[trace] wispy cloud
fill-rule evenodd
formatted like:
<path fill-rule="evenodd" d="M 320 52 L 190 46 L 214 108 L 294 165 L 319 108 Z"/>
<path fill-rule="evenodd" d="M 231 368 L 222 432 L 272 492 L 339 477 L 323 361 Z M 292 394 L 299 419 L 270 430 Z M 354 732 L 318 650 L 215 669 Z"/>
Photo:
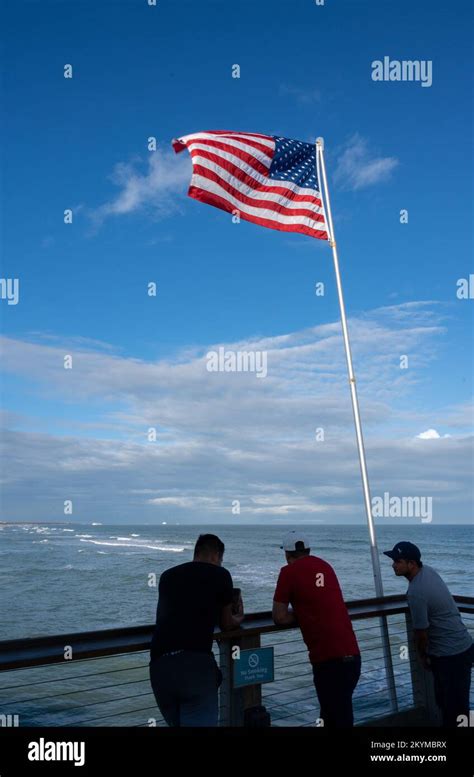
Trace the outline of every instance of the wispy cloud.
<path fill-rule="evenodd" d="M 346 143 L 339 156 L 334 176 L 334 181 L 341 189 L 358 190 L 378 183 L 387 179 L 398 164 L 398 160 L 394 157 L 377 157 L 369 150 L 367 140 L 355 133 Z"/>
<path fill-rule="evenodd" d="M 206 497 L 193 494 L 188 496 L 178 496 L 158 497 L 148 500 L 148 503 L 151 504 L 163 507 L 175 507 L 189 509 L 196 509 L 196 507 L 203 507 L 209 510 L 212 509 L 219 509 L 220 506 L 218 498 Z"/>
<path fill-rule="evenodd" d="M 289 85 L 284 83 L 280 85 L 279 94 L 281 96 L 294 98 L 299 104 L 306 105 L 312 105 L 321 101 L 321 93 L 319 89 L 313 88 L 305 88 Z"/>
<path fill-rule="evenodd" d="M 187 155 L 176 156 L 172 150 L 163 150 L 158 148 L 155 152 L 151 152 L 146 162 L 139 158 L 127 163 L 121 162 L 116 165 L 110 179 L 119 189 L 118 195 L 98 207 L 89 211 L 89 215 L 96 225 L 100 225 L 108 217 L 133 213 L 145 208 L 154 218 L 161 218 L 169 215 L 179 209 L 177 194 L 182 194 L 191 177 L 191 162 Z"/>

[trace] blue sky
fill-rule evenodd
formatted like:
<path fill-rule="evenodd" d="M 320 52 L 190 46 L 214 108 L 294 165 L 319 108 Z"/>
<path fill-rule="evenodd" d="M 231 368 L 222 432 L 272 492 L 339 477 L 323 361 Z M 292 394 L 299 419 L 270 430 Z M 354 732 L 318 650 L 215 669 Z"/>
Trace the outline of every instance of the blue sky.
<path fill-rule="evenodd" d="M 322 7 L 309 0 L 225 3 L 160 0 L 150 8 L 146 0 L 60 3 L 18 1 L 4 3 L 3 98 L 7 113 L 2 130 L 2 278 L 19 278 L 21 298 L 16 306 L 0 300 L 4 354 L 3 402 L 4 448 L 3 520 L 62 520 L 64 500 L 72 498 L 77 521 L 363 522 L 364 516 L 330 248 L 324 242 L 232 221 L 229 215 L 185 197 L 192 167 L 186 153 L 173 155 L 171 138 L 204 129 L 229 129 L 280 135 L 309 141 L 323 135 L 373 493 L 433 497 L 435 523 L 472 520 L 472 299 L 457 299 L 457 281 L 472 274 L 472 60 L 470 3 L 326 1 Z M 261 382 L 252 374 L 212 374 L 205 370 L 205 353 L 216 347 L 249 348 L 268 351 L 269 375 Z M 427 88 L 416 82 L 373 82 L 371 63 L 384 58 L 433 61 L 433 84 Z M 325 443 L 314 442 L 314 428 L 325 428 Z M 63 370 L 64 354 L 73 354 L 73 370 Z M 63 224 L 64 209 L 73 209 L 73 224 Z M 325 282 L 324 298 L 313 293 L 317 281 Z M 158 151 L 147 151 L 149 136 L 157 137 Z M 147 283 L 157 283 L 157 297 L 147 296 Z M 73 65 L 73 79 L 63 78 L 64 64 Z M 148 428 L 157 428 L 157 442 L 147 442 Z M 232 500 L 241 501 L 241 514 L 231 514 Z M 400 209 L 408 209 L 408 224 L 400 224 Z M 409 356 L 409 368 L 399 369 L 402 354 Z M 240 64 L 240 79 L 232 78 L 232 65 Z"/>

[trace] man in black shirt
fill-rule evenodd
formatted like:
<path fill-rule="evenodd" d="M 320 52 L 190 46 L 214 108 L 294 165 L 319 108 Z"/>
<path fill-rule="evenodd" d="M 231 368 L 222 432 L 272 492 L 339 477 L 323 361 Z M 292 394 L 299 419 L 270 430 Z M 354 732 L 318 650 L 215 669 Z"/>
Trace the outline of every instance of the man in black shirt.
<path fill-rule="evenodd" d="M 230 573 L 222 567 L 224 545 L 217 536 L 210 534 L 199 535 L 195 548 L 193 561 L 171 568 L 160 576 L 156 626 L 151 645 L 150 676 L 153 691 L 159 708 L 169 726 L 217 726 L 218 716 L 218 688 L 221 676 L 212 652 L 213 632 L 216 624 L 223 630 L 238 628 L 243 619 L 243 613 L 241 605 L 237 615 L 232 612 L 233 583 Z"/>

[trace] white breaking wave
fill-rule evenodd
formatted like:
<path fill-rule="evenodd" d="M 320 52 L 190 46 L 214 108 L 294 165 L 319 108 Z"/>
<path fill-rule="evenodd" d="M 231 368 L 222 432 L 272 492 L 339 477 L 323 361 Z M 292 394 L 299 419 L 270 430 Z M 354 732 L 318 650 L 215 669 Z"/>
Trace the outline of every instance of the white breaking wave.
<path fill-rule="evenodd" d="M 160 551 L 177 552 L 182 552 L 186 549 L 183 547 L 176 547 L 170 546 L 166 547 L 162 546 L 152 545 L 137 543 L 115 542 L 108 542 L 104 541 L 92 540 L 82 538 L 80 541 L 94 544 L 104 546 L 120 547 L 127 548 L 127 547 L 149 549 Z"/>
<path fill-rule="evenodd" d="M 83 534 L 75 534 L 75 538 L 92 538 L 93 535 Z"/>

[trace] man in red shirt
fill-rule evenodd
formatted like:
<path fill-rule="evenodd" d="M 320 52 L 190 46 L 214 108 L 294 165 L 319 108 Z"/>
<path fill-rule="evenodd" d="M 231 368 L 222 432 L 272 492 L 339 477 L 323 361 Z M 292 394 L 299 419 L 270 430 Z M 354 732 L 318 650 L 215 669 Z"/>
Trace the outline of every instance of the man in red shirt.
<path fill-rule="evenodd" d="M 353 727 L 352 695 L 360 675 L 361 662 L 359 648 L 345 604 L 337 577 L 332 567 L 322 559 L 311 555 L 308 541 L 301 532 L 291 531 L 286 536 L 281 547 L 285 552 L 287 566 L 281 568 L 274 596 L 272 616 L 276 625 L 285 626 L 298 623 L 309 652 L 309 658 L 313 668 L 314 683 L 320 704 L 320 716 L 325 727 Z M 293 609 L 289 611 L 289 603 Z"/>

